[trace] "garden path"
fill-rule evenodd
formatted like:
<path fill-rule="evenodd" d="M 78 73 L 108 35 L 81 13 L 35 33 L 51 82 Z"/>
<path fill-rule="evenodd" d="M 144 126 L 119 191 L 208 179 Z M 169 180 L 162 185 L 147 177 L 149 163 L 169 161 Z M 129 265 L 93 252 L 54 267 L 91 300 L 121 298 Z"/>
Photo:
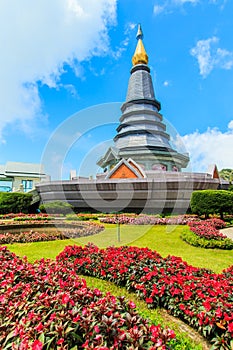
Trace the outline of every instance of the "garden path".
<path fill-rule="evenodd" d="M 233 240 L 233 227 L 228 227 L 230 228 L 225 228 L 220 230 L 220 232 L 221 232 L 227 236 L 229 238 Z"/>

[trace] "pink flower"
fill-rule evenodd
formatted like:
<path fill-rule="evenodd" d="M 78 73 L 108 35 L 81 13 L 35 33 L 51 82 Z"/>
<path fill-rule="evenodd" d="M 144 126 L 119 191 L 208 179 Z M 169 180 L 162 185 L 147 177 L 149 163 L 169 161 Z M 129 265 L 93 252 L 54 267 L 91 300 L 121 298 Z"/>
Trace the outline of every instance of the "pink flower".
<path fill-rule="evenodd" d="M 94 325 L 94 329 L 97 334 L 98 332 L 99 334 L 100 330 L 98 326 L 97 324 L 95 327 Z"/>
<path fill-rule="evenodd" d="M 129 302 L 129 306 L 131 309 L 135 309 L 136 307 L 135 303 L 131 301 Z"/>

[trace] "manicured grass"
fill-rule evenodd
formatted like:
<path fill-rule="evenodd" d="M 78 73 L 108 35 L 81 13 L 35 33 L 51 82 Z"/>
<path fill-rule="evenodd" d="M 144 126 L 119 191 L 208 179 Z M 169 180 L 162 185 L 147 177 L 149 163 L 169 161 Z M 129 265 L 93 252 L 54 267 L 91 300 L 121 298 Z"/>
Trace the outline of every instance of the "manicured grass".
<path fill-rule="evenodd" d="M 18 243 L 10 244 L 6 245 L 10 251 L 14 252 L 17 255 L 21 257 L 25 256 L 27 257 L 29 262 L 33 262 L 42 258 L 48 259 L 47 258 L 53 259 L 68 245 L 72 245 L 74 244 L 73 240 L 58 240 L 56 241 L 39 242 L 29 243 Z"/>
<path fill-rule="evenodd" d="M 54 259 L 59 252 L 61 252 L 66 245 L 84 245 L 91 242 L 100 247 L 104 248 L 113 245 L 117 246 L 122 245 L 131 245 L 141 247 L 148 247 L 159 252 L 164 257 L 170 254 L 170 255 L 179 256 L 193 266 L 209 268 L 218 273 L 224 269 L 232 265 L 233 261 L 233 251 L 228 251 L 216 249 L 206 249 L 194 247 L 184 242 L 180 239 L 180 235 L 183 230 L 188 230 L 187 226 L 142 226 L 120 225 L 120 242 L 118 242 L 117 231 L 116 225 L 105 225 L 106 229 L 102 232 L 96 235 L 75 239 L 61 241 L 41 242 L 26 244 L 13 244 L 8 246 L 9 249 L 20 256 L 26 255 L 31 263 L 32 262 L 43 257 Z"/>
<path fill-rule="evenodd" d="M 189 230 L 188 226 L 154 226 L 142 237 L 136 240 L 131 244 L 140 247 L 148 247 L 158 252 L 164 257 L 170 254 L 171 255 L 182 257 L 182 259 L 186 261 L 193 266 L 200 267 L 208 268 L 212 270 L 217 273 L 219 273 L 224 269 L 232 265 L 233 263 L 233 251 L 217 249 L 207 249 L 195 247 L 189 245 L 180 239 L 180 235 L 183 230 Z"/>

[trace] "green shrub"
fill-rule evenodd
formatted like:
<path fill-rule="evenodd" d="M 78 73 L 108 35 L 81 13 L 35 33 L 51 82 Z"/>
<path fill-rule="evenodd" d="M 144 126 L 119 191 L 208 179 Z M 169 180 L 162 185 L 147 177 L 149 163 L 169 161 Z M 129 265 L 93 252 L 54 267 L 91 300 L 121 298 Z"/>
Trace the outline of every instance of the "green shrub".
<path fill-rule="evenodd" d="M 221 190 L 201 190 L 192 192 L 191 202 L 190 202 L 192 213 L 200 215 L 205 215 L 206 218 L 211 214 L 219 214 L 223 219 L 223 214 L 229 214 L 233 213 L 233 192 L 229 191 Z"/>
<path fill-rule="evenodd" d="M 66 216 L 66 220 L 71 221 L 81 221 L 82 219 L 78 216 L 75 214 L 67 214 Z"/>
<path fill-rule="evenodd" d="M 39 208 L 41 212 L 45 212 L 51 214 L 61 214 L 65 215 L 71 212 L 72 212 L 72 207 L 69 203 L 62 201 L 52 201 L 54 202 L 50 202 L 42 204 L 41 204 Z"/>
<path fill-rule="evenodd" d="M 184 230 L 181 235 L 181 239 L 188 243 L 189 244 L 196 247 L 200 247 L 208 249 L 219 249 L 232 250 L 233 248 L 233 242 L 231 239 L 227 238 L 226 238 L 222 240 L 217 240 L 213 239 L 209 240 L 204 238 L 199 237 L 193 232 L 186 230 Z"/>
<path fill-rule="evenodd" d="M 32 195 L 27 193 L 7 193 L 3 192 L 1 193 L 0 194 L 0 212 L 1 214 L 14 213 L 20 213 L 18 212 L 28 213 L 29 209 L 32 199 Z"/>

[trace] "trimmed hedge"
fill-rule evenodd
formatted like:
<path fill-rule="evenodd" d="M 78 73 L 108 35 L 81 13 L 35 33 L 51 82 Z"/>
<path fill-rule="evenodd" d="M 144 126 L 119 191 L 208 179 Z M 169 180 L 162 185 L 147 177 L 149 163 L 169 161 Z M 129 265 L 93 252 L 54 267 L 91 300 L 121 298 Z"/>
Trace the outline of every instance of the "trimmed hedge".
<path fill-rule="evenodd" d="M 216 249 L 232 250 L 233 248 L 233 242 L 230 238 L 226 238 L 222 240 L 212 239 L 211 240 L 204 238 L 198 237 L 194 232 L 185 230 L 181 235 L 182 240 L 193 246 L 198 247 L 209 249 L 213 249 L 218 248 Z"/>
<path fill-rule="evenodd" d="M 32 195 L 27 193 L 9 193 L 1 192 L 0 195 L 0 214 L 15 213 L 20 213 L 20 212 L 24 213 L 28 213 L 29 208 L 32 200 Z"/>
<path fill-rule="evenodd" d="M 42 204 L 41 204 L 39 208 L 41 212 L 45 212 L 51 214 L 63 214 L 65 215 L 72 212 L 72 207 L 69 203 L 62 201 L 52 201 L 54 202 L 50 202 Z"/>
<path fill-rule="evenodd" d="M 233 192 L 229 191 L 221 190 L 199 190 L 192 193 L 191 202 L 190 202 L 192 213 L 199 215 L 205 215 L 206 218 L 211 214 L 219 214 L 223 219 L 223 214 L 233 214 Z"/>

